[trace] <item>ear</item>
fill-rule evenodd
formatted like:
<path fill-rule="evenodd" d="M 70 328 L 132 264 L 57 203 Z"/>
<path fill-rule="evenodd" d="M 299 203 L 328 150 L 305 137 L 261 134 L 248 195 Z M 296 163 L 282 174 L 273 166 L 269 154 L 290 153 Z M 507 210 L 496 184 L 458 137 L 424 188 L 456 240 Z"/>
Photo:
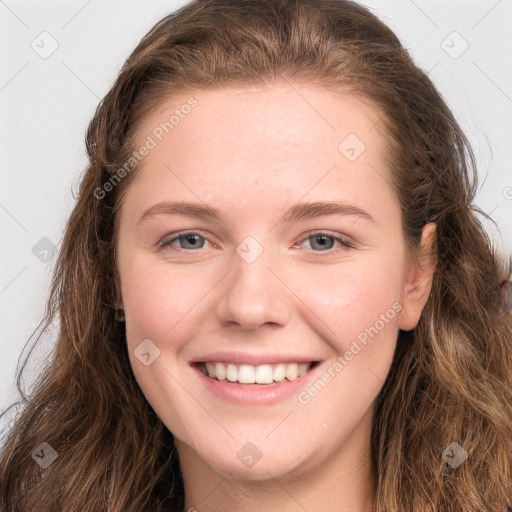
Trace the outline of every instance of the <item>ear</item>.
<path fill-rule="evenodd" d="M 435 273 L 437 248 L 436 245 L 436 226 L 433 222 L 423 226 L 421 241 L 418 250 L 418 257 L 410 259 L 406 271 L 402 299 L 402 309 L 399 314 L 398 325 L 401 330 L 408 331 L 414 329 L 418 322 L 424 307 L 430 294 L 434 272 Z"/>

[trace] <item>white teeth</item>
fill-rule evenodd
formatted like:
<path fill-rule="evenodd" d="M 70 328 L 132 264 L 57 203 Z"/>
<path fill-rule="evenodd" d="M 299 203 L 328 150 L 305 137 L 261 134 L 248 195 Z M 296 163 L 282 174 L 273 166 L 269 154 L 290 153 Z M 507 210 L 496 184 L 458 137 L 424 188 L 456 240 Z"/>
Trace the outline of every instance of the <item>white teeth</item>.
<path fill-rule="evenodd" d="M 271 365 L 265 364 L 267 365 L 260 365 L 256 367 L 255 376 L 255 382 L 259 384 L 269 384 L 273 382 L 273 374 Z"/>
<path fill-rule="evenodd" d="M 226 368 L 224 364 L 220 363 L 216 363 L 215 367 L 216 377 L 218 380 L 222 380 L 221 381 L 226 379 Z"/>
<path fill-rule="evenodd" d="M 306 374 L 311 367 L 311 363 L 305 363 L 275 364 L 277 365 L 265 364 L 256 366 L 243 364 L 239 366 L 232 364 L 226 364 L 219 362 L 213 363 L 208 361 L 203 368 L 209 377 L 222 381 L 227 379 L 230 382 L 238 382 L 244 384 L 271 384 L 274 382 L 281 382 L 285 380 L 292 381 Z"/>
<path fill-rule="evenodd" d="M 297 364 L 290 364 L 286 369 L 285 375 L 287 379 L 291 381 L 295 380 L 298 376 L 298 369 Z"/>
<path fill-rule="evenodd" d="M 227 371 L 226 376 L 227 376 L 227 380 L 231 382 L 236 382 L 238 378 L 238 371 L 235 365 L 231 364 L 230 363 L 227 367 Z"/>
<path fill-rule="evenodd" d="M 216 377 L 216 374 L 214 366 L 212 363 L 206 363 L 206 367 L 207 371 L 209 377 Z"/>
<path fill-rule="evenodd" d="M 238 382 L 245 384 L 251 384 L 255 383 L 255 374 L 254 367 L 249 365 L 242 365 L 239 367 L 238 374 Z"/>
<path fill-rule="evenodd" d="M 273 377 L 274 381 L 279 382 L 283 381 L 285 378 L 286 368 L 284 364 L 278 364 L 276 368 L 274 369 L 273 373 Z"/>

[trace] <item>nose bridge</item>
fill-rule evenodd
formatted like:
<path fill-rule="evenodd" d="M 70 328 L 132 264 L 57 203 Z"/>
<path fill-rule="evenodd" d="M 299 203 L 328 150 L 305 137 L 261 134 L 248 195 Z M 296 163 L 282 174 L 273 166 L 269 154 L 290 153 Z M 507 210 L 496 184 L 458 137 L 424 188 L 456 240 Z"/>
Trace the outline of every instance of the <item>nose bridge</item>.
<path fill-rule="evenodd" d="M 267 250 L 252 236 L 247 236 L 236 248 L 236 252 L 233 256 L 233 267 L 229 278 L 225 281 L 221 299 L 218 304 L 217 313 L 220 320 L 224 323 L 234 322 L 244 329 L 254 329 L 266 323 L 286 324 L 289 318 L 290 310 L 284 287 L 280 281 L 268 267 L 273 267 L 272 250 Z"/>

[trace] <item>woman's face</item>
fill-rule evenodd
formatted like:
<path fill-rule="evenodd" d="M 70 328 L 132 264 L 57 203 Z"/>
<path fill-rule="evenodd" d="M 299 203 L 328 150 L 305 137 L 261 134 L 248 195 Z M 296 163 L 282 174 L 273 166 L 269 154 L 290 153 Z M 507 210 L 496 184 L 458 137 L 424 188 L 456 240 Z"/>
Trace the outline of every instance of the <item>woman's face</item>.
<path fill-rule="evenodd" d="M 121 211 L 117 256 L 131 365 L 136 378 L 149 403 L 175 437 L 182 464 L 206 467 L 247 481 L 275 477 L 365 464 L 368 460 L 372 409 L 391 365 L 399 328 L 407 330 L 415 326 L 428 294 L 428 279 L 408 262 L 402 232 L 400 205 L 391 187 L 391 171 L 386 165 L 386 140 L 379 130 L 377 111 L 349 96 L 338 96 L 313 87 L 281 84 L 264 89 L 221 89 L 180 95 L 166 102 L 144 120 L 137 132 L 136 149 L 146 145 L 139 172 L 129 189 Z"/>

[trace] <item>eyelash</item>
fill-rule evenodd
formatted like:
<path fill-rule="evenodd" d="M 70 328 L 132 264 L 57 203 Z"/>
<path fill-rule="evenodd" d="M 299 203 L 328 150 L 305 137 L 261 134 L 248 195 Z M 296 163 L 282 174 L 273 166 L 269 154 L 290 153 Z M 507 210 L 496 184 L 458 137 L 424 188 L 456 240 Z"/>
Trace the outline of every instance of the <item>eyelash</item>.
<path fill-rule="evenodd" d="M 301 243 L 310 238 L 321 236 L 331 238 L 339 242 L 344 247 L 338 250 L 330 249 L 326 251 L 312 251 L 321 255 L 332 255 L 345 250 L 355 248 L 355 245 L 350 242 L 346 239 L 341 237 L 335 236 L 327 232 L 321 231 L 315 231 L 300 238 L 296 243 Z M 210 242 L 208 238 L 204 236 L 199 232 L 195 231 L 178 232 L 173 238 L 165 242 L 160 241 L 158 245 L 162 249 L 164 249 L 171 246 L 173 242 L 181 238 L 191 235 L 196 235 Z M 180 253 L 190 252 L 194 252 L 193 248 L 192 250 L 181 249 L 176 247 L 175 250 Z"/>

